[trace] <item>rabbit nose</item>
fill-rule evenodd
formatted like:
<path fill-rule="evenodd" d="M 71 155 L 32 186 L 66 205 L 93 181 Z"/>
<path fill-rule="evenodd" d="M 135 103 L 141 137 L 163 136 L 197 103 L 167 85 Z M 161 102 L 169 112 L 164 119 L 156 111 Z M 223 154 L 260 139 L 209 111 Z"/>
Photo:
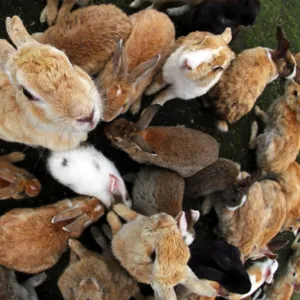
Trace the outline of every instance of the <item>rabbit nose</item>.
<path fill-rule="evenodd" d="M 91 123 L 93 122 L 95 110 L 93 108 L 93 110 L 89 116 L 87 117 L 81 118 L 76 120 L 79 122 L 82 123 Z"/>

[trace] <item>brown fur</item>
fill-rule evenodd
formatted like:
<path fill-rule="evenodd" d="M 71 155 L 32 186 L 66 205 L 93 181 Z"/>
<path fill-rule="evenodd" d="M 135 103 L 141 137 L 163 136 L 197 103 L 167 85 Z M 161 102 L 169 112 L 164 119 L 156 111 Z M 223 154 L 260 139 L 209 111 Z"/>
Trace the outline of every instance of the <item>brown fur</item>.
<path fill-rule="evenodd" d="M 71 237 L 75 238 L 79 237 L 87 225 L 98 220 L 104 214 L 104 208 L 97 198 L 78 197 L 71 200 L 64 200 L 57 203 L 34 209 L 28 208 L 11 210 L 0 218 L 0 264 L 6 267 L 15 269 L 15 270 L 28 273 L 36 273 L 47 269 L 54 265 L 59 259 L 61 255 L 67 248 L 67 240 Z M 78 221 L 78 226 L 77 231 L 71 232 L 61 229 L 75 219 L 52 224 L 54 217 L 71 207 L 75 208 L 76 205 L 82 211 L 80 217 L 74 221 Z M 100 206 L 101 210 L 94 210 Z"/>
<path fill-rule="evenodd" d="M 43 33 L 34 36 L 39 42 L 49 44 L 65 52 L 72 63 L 77 65 L 91 75 L 97 74 L 102 71 L 106 63 L 114 53 L 117 41 L 122 38 L 125 42 L 131 33 L 131 21 L 121 10 L 114 5 L 108 4 L 96 5 L 74 11 L 66 17 L 61 20 L 55 25 L 51 27 Z"/>
<path fill-rule="evenodd" d="M 300 86 L 300 53 L 298 53 L 294 56 L 297 64 L 297 71 L 295 79 L 294 77 L 295 82 L 297 82 Z"/>

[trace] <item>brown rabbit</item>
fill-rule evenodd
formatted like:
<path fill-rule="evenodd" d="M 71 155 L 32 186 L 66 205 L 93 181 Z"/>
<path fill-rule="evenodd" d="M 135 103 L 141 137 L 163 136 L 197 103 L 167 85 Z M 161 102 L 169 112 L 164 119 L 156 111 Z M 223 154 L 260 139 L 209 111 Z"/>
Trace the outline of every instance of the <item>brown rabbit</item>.
<path fill-rule="evenodd" d="M 114 212 L 112 211 L 108 213 L 107 218 L 108 222 L 112 229 L 113 236 L 112 245 L 112 251 L 123 267 L 136 279 L 140 282 L 150 284 L 154 290 L 155 296 L 157 300 L 173 300 L 177 299 L 173 287 L 179 284 L 183 285 L 193 292 L 199 295 L 214 296 L 217 294 L 216 290 L 208 285 L 205 280 L 199 280 L 187 265 L 190 255 L 188 247 L 184 242 L 180 233 L 181 222 L 176 223 L 174 218 L 166 214 L 162 213 L 147 217 L 140 215 L 121 204 L 118 204 L 113 207 Z M 127 222 L 123 225 L 115 212 Z"/>
<path fill-rule="evenodd" d="M 215 192 L 219 192 L 223 191 L 230 186 L 235 183 L 239 174 L 240 170 L 240 166 L 232 161 L 224 158 L 219 158 L 216 162 L 208 166 L 194 175 L 186 179 L 186 183 L 185 194 L 192 198 L 198 198 Z"/>
<path fill-rule="evenodd" d="M 76 147 L 87 138 L 87 133 L 95 128 L 100 119 L 102 112 L 102 102 L 94 84 L 90 77 L 78 67 L 72 65 L 64 53 L 51 46 L 39 44 L 27 32 L 22 22 L 18 17 L 6 18 L 6 29 L 13 43 L 17 46 L 17 50 L 5 40 L 0 40 L 0 97 L 2 101 L 0 108 L 0 138 L 7 141 L 22 143 L 33 146 L 40 146 L 54 150 L 62 150 Z"/>
<path fill-rule="evenodd" d="M 67 248 L 67 241 L 70 237 L 75 238 L 79 237 L 87 226 L 96 221 L 104 214 L 104 208 L 97 198 L 81 197 L 76 197 L 71 200 L 67 199 L 59 202 L 34 209 L 30 208 L 18 209 L 11 210 L 0 218 L 0 264 L 8 268 L 27 273 L 37 273 L 45 270 L 56 264 L 62 254 Z"/>
<path fill-rule="evenodd" d="M 149 85 L 154 77 L 161 69 L 165 61 L 172 51 L 175 43 L 175 29 L 173 24 L 167 15 L 152 9 L 148 9 L 135 14 L 130 17 L 132 22 L 132 31 L 130 36 L 123 48 L 123 42 L 119 40 L 114 57 L 108 62 L 103 72 L 98 78 L 98 88 L 104 92 L 105 101 L 104 120 L 109 121 L 126 112 L 131 107 L 133 114 L 139 111 L 142 94 L 147 86 Z"/>
<path fill-rule="evenodd" d="M 41 188 L 41 184 L 33 175 L 29 173 L 25 170 L 17 167 L 12 164 L 24 160 L 25 156 L 22 152 L 13 152 L 7 155 L 0 156 L 0 200 L 7 199 L 20 199 L 37 196 L 40 192 Z"/>
<path fill-rule="evenodd" d="M 102 71 L 106 63 L 114 53 L 116 41 L 121 39 L 126 41 L 130 34 L 131 30 L 131 22 L 129 17 L 113 4 L 104 5 L 95 5 L 74 11 L 66 17 L 61 20 L 55 25 L 51 27 L 43 33 L 37 33 L 32 36 L 41 43 L 49 44 L 65 52 L 72 63 L 77 65 L 92 76 Z"/>
<path fill-rule="evenodd" d="M 298 53 L 294 56 L 296 61 L 297 65 L 296 77 L 294 79 L 296 83 L 300 85 L 300 53 Z"/>
<path fill-rule="evenodd" d="M 116 120 L 105 127 L 105 134 L 112 142 L 116 146 L 130 155 L 130 157 L 140 163 L 152 164 L 172 170 L 176 172 L 183 177 L 188 177 L 193 175 L 207 166 L 213 163 L 217 160 L 219 151 L 219 146 L 214 138 L 200 131 L 187 128 L 177 127 L 148 127 L 157 108 L 161 106 L 153 105 L 144 111 L 139 120 L 136 124 L 128 121 L 122 118 Z"/>
<path fill-rule="evenodd" d="M 263 113 L 257 106 L 256 110 L 256 114 L 261 117 L 263 121 L 265 121 L 267 125 L 263 133 L 256 138 L 258 128 L 257 123 L 253 123 L 252 128 L 252 132 L 250 140 L 250 148 L 256 147 L 257 165 L 268 173 L 272 173 L 279 174 L 287 169 L 292 162 L 296 160 L 300 147 L 300 138 L 299 134 L 300 126 L 300 85 L 299 85 L 293 81 L 288 81 L 285 88 L 285 94 L 273 103 L 270 107 L 267 114 Z"/>
<path fill-rule="evenodd" d="M 259 96 L 261 95 L 267 84 L 279 77 L 288 78 L 293 78 L 296 73 L 296 62 L 290 51 L 288 50 L 290 45 L 284 33 L 282 28 L 278 26 L 277 33 L 278 46 L 276 50 L 259 47 L 246 50 L 239 54 L 229 67 L 224 73 L 219 82 L 209 91 L 206 103 L 210 103 L 215 107 L 217 115 L 221 120 L 218 125 L 219 129 L 223 131 L 228 131 L 228 127 L 227 123 L 233 123 L 237 121 L 245 115 L 251 110 Z"/>

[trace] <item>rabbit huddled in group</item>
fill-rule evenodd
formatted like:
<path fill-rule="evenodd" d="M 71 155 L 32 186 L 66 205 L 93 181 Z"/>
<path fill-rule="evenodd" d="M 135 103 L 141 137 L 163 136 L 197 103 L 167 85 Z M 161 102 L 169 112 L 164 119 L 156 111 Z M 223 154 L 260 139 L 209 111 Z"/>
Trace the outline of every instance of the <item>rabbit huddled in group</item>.
<path fill-rule="evenodd" d="M 20 152 L 12 152 L 11 154 L 5 155 L 0 156 L 0 200 L 7 199 L 20 199 L 37 196 L 40 192 L 41 188 L 40 182 L 31 174 L 25 170 L 17 167 L 12 164 L 18 162 L 25 160 L 25 155 Z"/>
<path fill-rule="evenodd" d="M 95 5 L 85 8 L 76 10 L 44 32 L 34 34 L 33 37 L 41 43 L 49 44 L 65 52 L 72 63 L 80 67 L 90 75 L 95 75 L 102 71 L 106 63 L 112 56 L 116 48 L 116 41 L 121 40 L 126 41 L 131 33 L 131 22 L 129 17 L 113 4 L 104 4 L 102 5 Z"/>
<path fill-rule="evenodd" d="M 156 300 L 160 300 L 164 299 L 173 300 L 177 299 L 174 290 L 174 286 L 181 284 L 198 295 L 213 296 L 217 295 L 216 290 L 208 285 L 205 280 L 199 280 L 187 265 L 190 255 L 188 247 L 183 240 L 180 229 L 182 225 L 179 219 L 178 224 L 174 218 L 164 213 L 156 214 L 150 217 L 143 216 L 133 211 L 120 203 L 113 206 L 113 210 L 108 213 L 107 218 L 108 222 L 112 229 L 113 238 L 112 241 L 112 251 L 123 267 L 139 282 L 151 284 L 155 294 Z M 123 226 L 118 216 L 128 222 Z"/>
<path fill-rule="evenodd" d="M 158 126 L 148 127 L 151 120 L 159 105 L 153 105 L 146 109 L 141 116 L 137 123 L 130 122 L 123 118 L 118 119 L 105 127 L 105 133 L 108 138 L 117 147 L 128 153 L 131 158 L 141 163 L 151 164 L 173 170 L 183 177 L 188 177 L 193 175 L 207 166 L 215 162 L 218 158 L 219 146 L 216 140 L 212 137 L 200 131 L 188 128 L 176 127 L 160 127 Z"/>
<path fill-rule="evenodd" d="M 67 242 L 70 237 L 75 238 L 79 237 L 87 226 L 97 221 L 104 213 L 104 208 L 97 198 L 77 197 L 72 199 L 68 199 L 52 204 L 33 209 L 27 208 L 13 209 L 0 217 L 0 264 L 4 266 L 18 271 L 32 274 L 46 270 L 56 264 L 62 254 L 67 248 Z"/>
<path fill-rule="evenodd" d="M 175 98 L 179 98 L 185 100 L 189 100 L 203 95 L 219 81 L 223 73 L 235 57 L 234 53 L 228 46 L 232 38 L 231 31 L 228 27 L 222 34 L 216 35 L 206 32 L 193 32 L 186 36 L 178 38 L 176 42 L 175 50 L 167 60 L 163 67 L 162 73 L 158 76 L 151 86 L 147 89 L 146 94 L 150 95 L 169 85 L 168 87 L 157 95 L 152 103 L 163 105 L 168 101 Z"/>
<path fill-rule="evenodd" d="M 103 71 L 99 76 L 96 82 L 103 93 L 105 103 L 104 110 L 104 121 L 111 121 L 119 115 L 125 113 L 131 107 L 132 113 L 137 113 L 140 108 L 142 95 L 147 86 L 151 83 L 153 78 L 161 69 L 166 60 L 173 50 L 175 42 L 175 30 L 174 25 L 168 17 L 168 16 L 155 10 L 149 9 L 135 14 L 130 17 L 132 24 L 132 30 L 130 36 L 127 40 L 124 45 L 122 39 L 118 42 L 116 51 L 112 59 L 109 60 Z"/>
<path fill-rule="evenodd" d="M 84 145 L 75 149 L 66 151 L 52 152 L 47 163 L 49 171 L 54 178 L 62 184 L 73 190 L 78 194 L 97 197 L 108 209 L 114 201 L 120 199 L 131 208 L 131 201 L 128 195 L 125 184 L 119 172 L 113 162 L 106 158 L 101 152 L 97 150 L 91 145 Z"/>
<path fill-rule="evenodd" d="M 236 122 L 249 112 L 253 107 L 256 101 L 265 89 L 266 85 L 278 78 L 286 78 L 290 79 L 294 77 L 296 73 L 296 61 L 292 54 L 289 50 L 290 44 L 285 35 L 282 28 L 278 25 L 277 32 L 277 36 L 278 46 L 276 50 L 260 47 L 245 50 L 239 54 L 224 73 L 219 81 L 208 93 L 205 97 L 205 102 L 214 108 L 219 119 L 218 127 L 221 131 L 228 132 L 228 123 L 232 124 Z"/>
<path fill-rule="evenodd" d="M 88 74 L 76 66 L 72 65 L 66 55 L 52 46 L 40 44 L 28 34 L 22 22 L 18 17 L 6 18 L 6 30 L 13 43 L 17 46 L 17 50 L 5 40 L 0 40 L 0 97 L 2 101 L 0 109 L 1 120 L 0 131 L 0 138 L 7 141 L 22 143 L 33 146 L 40 146 L 54 150 L 62 150 L 76 147 L 87 138 L 87 133 L 95 128 L 100 119 L 102 112 L 102 102 L 95 86 Z"/>

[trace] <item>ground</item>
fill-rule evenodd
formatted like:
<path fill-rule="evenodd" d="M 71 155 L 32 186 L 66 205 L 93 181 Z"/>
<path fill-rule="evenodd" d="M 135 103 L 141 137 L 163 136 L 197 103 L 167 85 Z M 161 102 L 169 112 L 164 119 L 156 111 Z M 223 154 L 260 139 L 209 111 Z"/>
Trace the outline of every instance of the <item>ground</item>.
<path fill-rule="evenodd" d="M 248 150 L 248 141 L 250 134 L 250 126 L 255 117 L 252 112 L 231 127 L 229 134 L 223 134 L 217 131 L 215 127 L 213 114 L 209 111 L 203 109 L 198 100 L 186 102 L 178 100 L 174 100 L 167 103 L 153 121 L 153 125 L 183 125 L 212 134 L 221 145 L 220 156 L 232 159 L 240 163 L 243 170 L 252 171 L 255 167 L 255 157 L 253 152 Z M 282 24 L 290 41 L 294 52 L 300 51 L 300 24 L 299 20 L 300 0 L 261 0 L 262 9 L 255 25 L 251 29 L 247 28 L 242 30 L 233 44 L 233 49 L 238 53 L 245 49 L 258 46 L 268 47 L 272 48 L 276 46 L 276 40 L 275 36 L 277 24 Z M 0 140 L 0 153 L 7 153 L 18 150 L 24 152 L 28 158 L 20 165 L 25 167 L 39 178 L 43 187 L 41 194 L 35 199 L 19 201 L 1 201 L 0 206 L 0 214 L 16 207 L 36 207 L 57 201 L 67 196 L 73 196 L 71 192 L 53 180 L 49 175 L 45 167 L 45 160 L 48 152 L 40 149 L 34 149 L 19 144 L 7 143 Z M 20 15 L 30 33 L 46 29 L 39 23 L 39 17 L 46 1 L 20 0 L 0 0 L 0 38 L 7 38 L 4 25 L 4 21 L 6 16 Z M 110 147 L 110 143 L 104 138 L 102 124 L 90 136 L 89 141 L 115 162 L 121 173 L 138 170 L 139 166 L 129 159 L 127 155 Z M 68 253 L 66 253 L 57 265 L 47 272 L 48 280 L 38 290 L 41 299 L 61 299 L 56 284 L 57 279 L 68 262 Z M 282 93 L 284 82 L 278 80 L 268 86 L 263 94 L 259 99 L 258 104 L 264 109 Z M 202 218 L 197 228 L 198 237 L 202 238 L 211 231 L 214 220 L 210 218 Z M 288 246 L 280 253 L 281 273 L 291 252 Z M 134 12 L 128 8 L 129 0 L 117 0 L 115 3 L 129 13 Z M 81 239 L 89 246 L 96 247 L 87 231 Z M 199 202 L 191 203 L 187 201 L 185 206 L 191 206 L 199 209 Z M 281 238 L 293 238 L 288 234 L 283 234 Z M 145 99 L 145 105 L 149 103 L 149 99 Z M 300 299 L 294 295 L 294 299 Z M 23 275 L 19 274 L 22 280 Z"/>

